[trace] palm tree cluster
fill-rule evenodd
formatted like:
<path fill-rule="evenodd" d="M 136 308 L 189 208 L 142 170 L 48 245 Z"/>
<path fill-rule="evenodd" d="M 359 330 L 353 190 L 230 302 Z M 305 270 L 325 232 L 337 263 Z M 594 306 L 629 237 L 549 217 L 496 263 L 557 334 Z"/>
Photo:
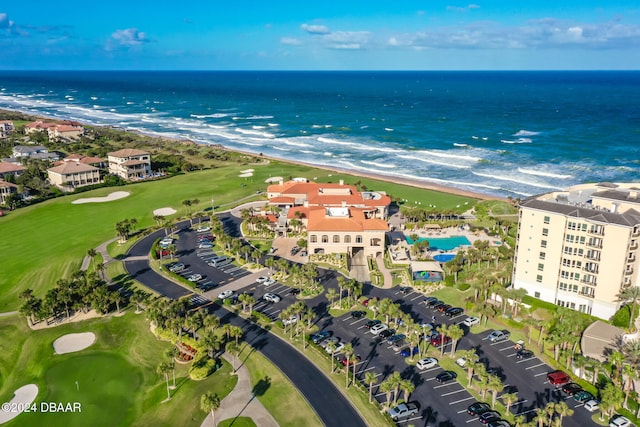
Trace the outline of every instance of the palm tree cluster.
<path fill-rule="evenodd" d="M 307 296 L 312 295 L 316 295 L 322 288 L 321 284 L 316 280 L 319 274 L 317 265 L 313 263 L 302 264 L 292 263 L 284 258 L 276 259 L 272 257 L 268 257 L 265 261 L 265 265 L 272 270 L 277 272 L 274 276 L 283 281 L 290 277 L 293 287 L 301 289 L 303 295 Z"/>
<path fill-rule="evenodd" d="M 61 314 L 68 318 L 77 311 L 87 312 L 92 308 L 101 314 L 105 314 L 115 308 L 120 312 L 121 305 L 125 304 L 126 300 L 119 290 L 110 290 L 106 282 L 100 278 L 97 273 L 88 273 L 81 271 L 75 271 L 70 279 L 61 279 L 56 282 L 56 286 L 48 291 L 43 298 L 36 297 L 32 289 L 26 289 L 20 294 L 20 298 L 23 302 L 19 312 L 26 316 L 30 325 L 46 320 L 48 322 L 57 319 Z"/>
<path fill-rule="evenodd" d="M 260 237 L 273 237 L 274 233 L 270 226 L 270 223 L 268 217 L 264 215 L 256 215 L 252 209 L 243 209 L 239 212 L 241 213 L 241 218 L 247 226 L 247 230 L 251 236 Z"/>
<path fill-rule="evenodd" d="M 403 205 L 400 209 L 401 214 L 405 217 L 407 221 L 412 223 L 427 222 L 442 222 L 461 223 L 459 217 L 459 213 L 452 210 L 442 209 L 435 207 L 429 207 L 411 206 Z"/>
<path fill-rule="evenodd" d="M 312 309 L 306 306 L 302 301 L 298 301 L 280 312 L 279 318 L 283 320 L 289 319 L 295 317 L 295 322 L 289 322 L 289 336 L 291 340 L 294 335 L 298 335 L 302 330 L 310 329 L 316 316 Z M 285 331 L 286 333 L 287 325 L 283 325 Z M 306 349 L 306 339 L 305 342 L 305 347 Z"/>
<path fill-rule="evenodd" d="M 385 408 L 389 408 L 397 404 L 400 396 L 400 392 L 403 392 L 403 399 L 405 402 L 409 401 L 410 395 L 415 389 L 414 383 L 409 379 L 403 379 L 399 372 L 395 371 L 384 380 L 379 384 L 379 391 L 385 393 L 386 400 L 385 404 Z M 373 384 L 371 381 L 369 385 L 370 390 Z M 393 396 L 393 402 L 391 399 Z"/>
<path fill-rule="evenodd" d="M 116 223 L 115 227 L 117 234 L 121 241 L 126 241 L 129 237 L 133 228 L 134 228 L 137 223 L 137 219 L 133 218 L 131 219 L 127 219 L 120 221 Z"/>
<path fill-rule="evenodd" d="M 343 276 L 338 276 L 338 286 L 339 290 L 336 294 L 335 288 L 328 291 L 326 296 L 330 303 L 330 307 L 334 305 L 335 299 L 338 298 L 338 307 L 342 309 L 349 309 L 356 303 L 362 294 L 363 284 L 354 279 L 348 279 Z M 344 298 L 344 292 L 347 292 L 346 298 Z"/>

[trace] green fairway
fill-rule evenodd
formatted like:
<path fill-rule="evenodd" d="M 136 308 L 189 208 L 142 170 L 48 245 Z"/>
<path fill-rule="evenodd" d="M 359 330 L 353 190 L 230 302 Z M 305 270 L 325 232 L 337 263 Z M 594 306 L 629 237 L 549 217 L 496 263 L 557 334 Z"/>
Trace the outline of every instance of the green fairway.
<path fill-rule="evenodd" d="M 342 178 L 348 183 L 362 182 L 367 188 L 385 191 L 395 197 L 411 203 L 421 200 L 423 204 L 434 204 L 442 209 L 463 210 L 471 206 L 475 201 L 465 197 L 415 188 L 392 183 L 361 178 L 345 174 L 275 161 L 258 164 L 241 164 L 194 172 L 158 181 L 139 183 L 122 187 L 103 188 L 84 193 L 59 198 L 14 211 L 5 217 L 0 217 L 3 243 L 0 247 L 0 257 L 3 261 L 3 270 L 0 276 L 0 312 L 14 310 L 20 307 L 19 293 L 27 288 L 33 289 L 36 295 L 41 296 L 59 280 L 80 267 L 82 259 L 88 250 L 116 236 L 115 225 L 118 221 L 135 218 L 138 222 L 137 230 L 154 225 L 153 209 L 171 207 L 179 211 L 166 219 L 187 215 L 187 209 L 181 201 L 199 199 L 199 204 L 190 208 L 192 212 L 211 209 L 211 199 L 215 199 L 216 211 L 224 210 L 245 201 L 267 199 L 255 193 L 266 189 L 265 179 L 275 176 L 281 176 L 285 179 L 301 176 L 321 182 L 337 182 Z M 115 191 L 126 191 L 131 194 L 124 199 L 103 203 L 71 204 L 72 200 L 89 197 L 105 196 Z M 254 176 L 249 178 L 239 178 L 240 171 L 248 168 L 254 169 Z"/>

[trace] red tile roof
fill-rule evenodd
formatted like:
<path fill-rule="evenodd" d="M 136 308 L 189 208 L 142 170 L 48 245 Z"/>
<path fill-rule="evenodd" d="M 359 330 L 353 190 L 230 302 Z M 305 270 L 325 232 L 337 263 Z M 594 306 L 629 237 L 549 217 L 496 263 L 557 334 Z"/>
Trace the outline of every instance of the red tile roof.
<path fill-rule="evenodd" d="M 325 208 L 319 207 L 309 208 L 309 219 L 307 227 L 309 232 L 316 231 L 339 231 L 346 232 L 369 231 L 379 230 L 380 231 L 388 231 L 388 225 L 386 221 L 379 219 L 365 219 L 362 209 L 348 208 L 349 216 L 345 217 L 332 217 L 327 215 Z"/>
<path fill-rule="evenodd" d="M 25 171 L 26 169 L 22 166 L 7 162 L 0 162 L 0 173 L 21 172 Z"/>
<path fill-rule="evenodd" d="M 108 153 L 108 155 L 114 157 L 125 158 L 133 156 L 149 155 L 150 153 L 148 152 L 136 149 L 128 148 L 130 149 L 124 149 L 113 152 Z"/>
<path fill-rule="evenodd" d="M 71 161 L 73 162 L 65 162 L 58 166 L 53 167 L 47 170 L 49 171 L 63 175 L 67 175 L 67 174 L 87 172 L 98 171 L 99 169 L 90 165 L 88 165 Z"/>

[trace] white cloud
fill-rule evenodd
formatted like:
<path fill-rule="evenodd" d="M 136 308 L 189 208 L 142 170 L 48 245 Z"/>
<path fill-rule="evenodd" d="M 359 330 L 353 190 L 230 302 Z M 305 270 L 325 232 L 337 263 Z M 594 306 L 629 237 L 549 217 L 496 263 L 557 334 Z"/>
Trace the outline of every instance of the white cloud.
<path fill-rule="evenodd" d="M 371 37 L 371 33 L 367 31 L 337 31 L 323 36 L 323 40 L 328 43 L 328 47 L 335 49 L 345 49 L 352 50 L 361 49 L 368 45 Z"/>
<path fill-rule="evenodd" d="M 466 6 L 461 6 L 463 7 L 457 6 L 450 6 L 452 5 L 447 6 L 447 10 L 459 12 L 467 12 L 473 9 L 479 9 L 480 7 L 479 5 L 475 4 L 469 4 Z"/>
<path fill-rule="evenodd" d="M 279 40 L 282 45 L 286 45 L 293 46 L 301 45 L 302 43 L 300 40 L 292 37 L 283 37 Z"/>
<path fill-rule="evenodd" d="M 318 35 L 322 35 L 331 33 L 327 26 L 323 25 L 313 25 L 315 24 L 310 25 L 305 23 L 301 25 L 301 29 L 311 34 Z"/>
<path fill-rule="evenodd" d="M 117 45 L 129 47 L 133 46 L 137 46 L 150 41 L 147 37 L 145 33 L 140 31 L 136 28 L 127 28 L 129 29 L 117 30 L 113 33 L 112 33 L 110 41 L 115 43 Z"/>

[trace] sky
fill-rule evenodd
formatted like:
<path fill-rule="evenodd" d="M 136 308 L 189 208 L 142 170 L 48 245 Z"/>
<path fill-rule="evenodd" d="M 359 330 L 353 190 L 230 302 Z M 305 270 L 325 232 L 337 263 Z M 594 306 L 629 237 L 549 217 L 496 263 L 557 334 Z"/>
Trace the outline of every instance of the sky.
<path fill-rule="evenodd" d="M 640 2 L 613 0 L 599 2 L 567 0 L 503 1 L 408 0 L 238 1 L 113 0 L 100 2 L 68 0 L 29 3 L 13 0 L 0 3 L 0 70 L 349 70 L 597 70 L 640 69 Z"/>

